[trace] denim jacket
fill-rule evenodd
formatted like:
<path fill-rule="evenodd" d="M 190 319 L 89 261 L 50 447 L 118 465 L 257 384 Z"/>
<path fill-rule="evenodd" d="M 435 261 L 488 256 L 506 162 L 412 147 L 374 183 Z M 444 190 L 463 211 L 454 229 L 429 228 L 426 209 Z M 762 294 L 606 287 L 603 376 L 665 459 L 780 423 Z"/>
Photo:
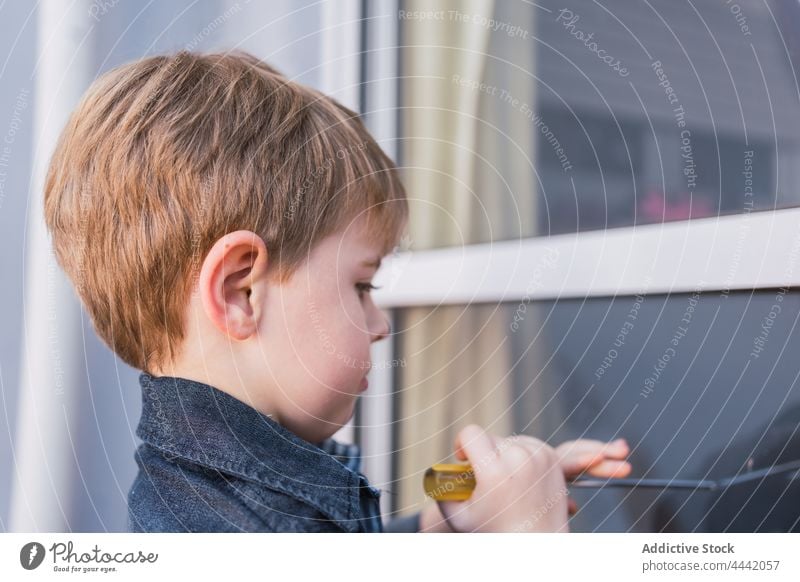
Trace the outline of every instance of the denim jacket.
<path fill-rule="evenodd" d="M 331 438 L 315 445 L 305 441 L 269 417 L 223 391 L 202 383 L 181 378 L 157 377 L 144 373 L 140 377 L 143 402 L 141 419 L 136 432 L 143 442 L 134 454 L 139 470 L 128 495 L 128 530 L 139 532 L 335 532 L 384 532 L 379 509 L 380 490 L 370 485 L 361 472 L 358 446 L 342 444 Z M 393 530 L 400 531 L 419 528 L 417 515 Z"/>

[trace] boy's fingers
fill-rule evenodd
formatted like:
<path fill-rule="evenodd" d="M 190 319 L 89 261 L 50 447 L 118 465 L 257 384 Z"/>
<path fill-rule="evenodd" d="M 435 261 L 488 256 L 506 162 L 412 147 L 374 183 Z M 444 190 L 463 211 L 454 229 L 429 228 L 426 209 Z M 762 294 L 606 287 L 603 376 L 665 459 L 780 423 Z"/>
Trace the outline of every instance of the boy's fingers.
<path fill-rule="evenodd" d="M 566 476 L 570 477 L 591 469 L 592 467 L 606 461 L 605 456 L 601 453 L 586 453 L 588 454 L 572 455 L 565 457 L 562 456 L 559 461 L 562 470 Z"/>
<path fill-rule="evenodd" d="M 596 465 L 595 465 L 588 469 L 587 473 L 596 477 L 621 478 L 629 475 L 632 469 L 631 464 L 626 461 L 606 460 Z"/>
<path fill-rule="evenodd" d="M 480 426 L 472 424 L 465 427 L 457 434 L 455 441 L 455 453 L 457 458 L 470 462 L 476 475 L 480 473 L 488 462 L 493 461 L 497 455 L 496 447 L 494 438 L 483 430 Z"/>
<path fill-rule="evenodd" d="M 600 447 L 595 446 L 587 447 L 575 447 L 575 449 L 562 449 L 558 451 L 562 469 L 567 477 L 572 477 L 584 472 L 597 477 L 625 477 L 631 472 L 631 465 L 625 460 L 629 451 L 626 443 L 615 443 Z"/>
<path fill-rule="evenodd" d="M 576 501 L 571 497 L 568 497 L 568 514 L 571 516 L 576 514 L 578 510 L 578 506 Z"/>
<path fill-rule="evenodd" d="M 604 449 L 607 457 L 611 458 L 620 459 L 627 457 L 630 452 L 630 449 L 625 439 L 618 439 L 605 445 Z"/>
<path fill-rule="evenodd" d="M 559 457 L 563 459 L 575 458 L 589 454 L 595 454 L 602 450 L 605 443 L 593 440 L 582 439 L 574 441 L 568 441 L 558 445 L 555 449 Z"/>
<path fill-rule="evenodd" d="M 582 439 L 575 441 L 570 441 L 563 443 L 556 448 L 556 452 L 563 461 L 573 464 L 577 458 L 585 462 L 588 457 L 620 459 L 626 458 L 630 452 L 629 447 L 624 439 L 618 439 L 608 443 L 595 440 Z"/>
<path fill-rule="evenodd" d="M 463 448 L 460 447 L 455 449 L 455 455 L 459 460 L 464 461 L 468 460 Z M 492 441 L 496 450 L 500 447 L 502 439 L 490 433 L 486 433 Z M 456 441 L 456 448 L 458 445 L 458 441 Z"/>
<path fill-rule="evenodd" d="M 521 444 L 525 446 L 535 453 L 539 451 L 544 447 L 551 448 L 547 443 L 536 438 L 525 435 L 517 435 L 514 439 Z"/>

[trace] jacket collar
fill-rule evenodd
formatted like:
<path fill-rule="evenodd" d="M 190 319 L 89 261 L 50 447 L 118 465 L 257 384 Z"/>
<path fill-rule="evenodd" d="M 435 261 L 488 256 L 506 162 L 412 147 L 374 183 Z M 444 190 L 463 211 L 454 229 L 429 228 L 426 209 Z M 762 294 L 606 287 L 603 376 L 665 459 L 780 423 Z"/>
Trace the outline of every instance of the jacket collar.
<path fill-rule="evenodd" d="M 362 518 L 360 506 L 360 487 L 367 487 L 375 497 L 380 494 L 359 472 L 359 453 L 357 445 L 343 445 L 331 439 L 315 444 L 307 442 L 271 418 L 225 392 L 204 383 L 177 377 L 156 377 L 143 372 L 139 377 L 142 390 L 142 414 L 136 433 L 145 442 L 172 456 L 187 459 L 204 466 L 255 481 L 310 504 L 348 531 L 359 531 L 358 520 Z"/>

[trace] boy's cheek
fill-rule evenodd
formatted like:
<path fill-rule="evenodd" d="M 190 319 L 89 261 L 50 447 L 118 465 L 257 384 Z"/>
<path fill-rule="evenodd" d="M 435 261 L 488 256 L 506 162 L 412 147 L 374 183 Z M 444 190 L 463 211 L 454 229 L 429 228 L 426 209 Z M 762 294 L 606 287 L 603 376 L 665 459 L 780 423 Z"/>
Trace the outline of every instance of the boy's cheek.
<path fill-rule="evenodd" d="M 360 306 L 356 309 L 344 309 L 344 303 L 325 296 L 313 299 L 296 297 L 296 301 L 290 305 L 274 306 L 266 312 L 261 327 L 263 352 L 279 367 L 299 368 L 300 375 L 311 378 L 324 379 L 349 391 L 349 386 L 355 377 L 357 385 L 370 366 L 370 339 Z"/>
<path fill-rule="evenodd" d="M 307 378 L 303 381 L 298 381 L 294 387 L 294 391 L 291 395 L 295 409 L 301 411 L 307 418 L 308 422 L 312 422 L 316 418 L 335 422 L 339 420 L 346 422 L 349 417 L 344 417 L 352 412 L 356 397 L 359 392 L 358 387 L 348 376 L 340 376 L 335 374 L 325 377 Z"/>

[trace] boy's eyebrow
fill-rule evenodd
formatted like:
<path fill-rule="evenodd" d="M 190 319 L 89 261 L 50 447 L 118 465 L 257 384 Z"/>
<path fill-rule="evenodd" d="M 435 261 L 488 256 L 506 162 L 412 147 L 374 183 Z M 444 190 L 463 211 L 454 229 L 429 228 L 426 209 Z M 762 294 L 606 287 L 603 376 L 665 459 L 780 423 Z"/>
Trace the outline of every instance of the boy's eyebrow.
<path fill-rule="evenodd" d="M 375 257 L 375 258 L 363 261 L 361 264 L 365 267 L 377 269 L 381 266 L 382 260 L 380 257 Z"/>

